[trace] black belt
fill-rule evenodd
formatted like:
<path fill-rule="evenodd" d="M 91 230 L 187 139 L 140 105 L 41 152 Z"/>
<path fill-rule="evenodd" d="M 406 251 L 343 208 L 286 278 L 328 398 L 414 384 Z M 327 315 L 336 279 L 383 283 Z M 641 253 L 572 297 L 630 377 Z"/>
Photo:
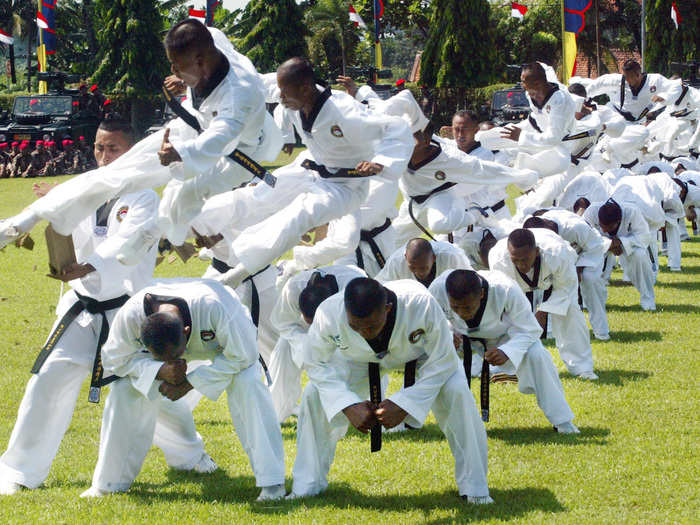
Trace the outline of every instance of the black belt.
<path fill-rule="evenodd" d="M 335 173 L 330 172 L 324 165 L 318 164 L 310 159 L 306 159 L 300 164 L 304 168 L 317 172 L 321 178 L 365 178 L 368 176 L 356 169 L 342 168 L 338 169 Z"/>
<path fill-rule="evenodd" d="M 486 208 L 493 210 L 491 211 L 496 212 L 504 207 L 506 203 L 505 204 L 505 200 L 502 200 L 497 203 L 491 206 L 490 206 Z"/>
<path fill-rule="evenodd" d="M 691 114 L 691 111 L 687 109 L 682 109 L 684 110 L 678 110 L 671 113 L 670 112 L 670 116 L 678 118 L 681 118 L 687 116 Z"/>
<path fill-rule="evenodd" d="M 228 264 L 221 260 L 216 258 L 213 258 L 211 262 L 211 266 L 220 273 L 223 274 L 227 272 L 233 268 L 228 265 Z"/>
<path fill-rule="evenodd" d="M 232 153 L 228 154 L 226 157 L 235 162 L 251 173 L 253 176 L 258 178 L 273 188 L 276 183 L 276 177 L 250 157 L 236 148 Z M 179 101 L 175 99 L 165 86 L 162 86 L 162 93 L 168 106 L 172 109 L 174 113 L 199 134 L 203 131 L 196 117 L 183 108 Z"/>
<path fill-rule="evenodd" d="M 386 221 L 382 225 L 370 230 L 361 230 L 360 235 L 360 241 L 366 242 L 369 246 L 380 268 L 384 267 L 386 261 L 379 247 L 374 239 L 377 236 L 388 229 L 391 225 L 391 219 L 386 217 Z M 364 269 L 364 260 L 359 244 L 356 250 L 356 257 L 359 268 Z"/>
<path fill-rule="evenodd" d="M 433 236 L 416 218 L 413 212 L 413 205 L 414 201 L 419 204 L 423 204 L 427 199 L 437 193 L 448 190 L 457 184 L 453 182 L 448 182 L 439 186 L 426 194 L 409 197 L 408 213 L 410 217 L 416 226 L 427 236 L 432 240 L 436 240 Z"/>
<path fill-rule="evenodd" d="M 380 363 L 370 362 L 368 364 L 368 371 L 370 395 L 370 400 L 373 405 L 376 406 L 381 402 L 381 384 L 379 364 Z M 376 452 L 381 450 L 382 440 L 382 434 L 381 425 L 378 421 L 370 430 L 371 446 L 371 452 Z"/>
<path fill-rule="evenodd" d="M 482 365 L 480 384 L 480 404 L 482 421 L 489 422 L 490 381 L 490 371 L 489 364 L 484 357 Z M 463 353 L 463 365 L 467 379 L 469 390 L 471 387 L 471 368 L 472 354 L 471 339 L 466 335 L 462 335 Z M 484 354 L 487 350 L 486 340 L 481 338 L 471 338 L 481 343 L 484 349 Z"/>
<path fill-rule="evenodd" d="M 618 107 L 614 105 L 613 106 L 614 109 L 629 122 L 637 122 L 646 116 L 649 111 L 649 108 L 645 108 L 638 117 L 634 117 L 629 111 L 625 111 Z"/>
<path fill-rule="evenodd" d="M 639 159 L 635 159 L 634 161 L 626 164 L 621 164 L 622 169 L 623 168 L 630 169 L 636 165 L 639 161 Z"/>
<path fill-rule="evenodd" d="M 245 278 L 242 283 L 249 281 L 251 285 L 251 315 L 252 321 L 257 330 L 259 324 L 260 306 L 258 291 L 254 279 L 254 277 L 268 269 L 269 264 L 257 272 Z M 259 354 L 259 361 L 263 369 L 269 386 L 272 386 L 272 379 L 267 366 L 261 354 Z M 219 262 L 230 269 L 227 264 L 220 261 Z M 212 264 L 218 259 L 212 259 Z"/>
<path fill-rule="evenodd" d="M 534 307 L 534 291 L 526 292 L 526 296 L 531 306 L 533 313 L 535 312 Z M 549 288 L 544 291 L 543 298 L 543 302 L 547 301 L 551 295 L 553 289 L 551 285 Z M 541 339 L 546 339 L 547 333 L 547 322 L 545 322 L 545 326 L 541 335 Z"/>
<path fill-rule="evenodd" d="M 100 388 L 119 378 L 113 375 L 103 379 L 103 369 L 101 357 L 101 348 L 107 339 L 109 328 L 106 312 L 123 306 L 128 300 L 129 296 L 125 295 L 105 301 L 98 301 L 89 297 L 83 296 L 75 292 L 78 300 L 63 316 L 60 320 L 37 357 L 30 373 L 38 374 L 43 365 L 52 352 L 67 328 L 84 309 L 93 314 L 101 314 L 102 322 L 94 359 L 88 401 L 94 403 L 99 403 L 100 397 Z"/>
<path fill-rule="evenodd" d="M 579 163 L 579 159 L 583 158 L 589 151 L 593 146 L 595 144 L 589 144 L 580 151 L 574 155 L 571 155 L 571 161 L 574 165 L 578 165 Z M 590 153 L 589 156 L 590 158 Z"/>

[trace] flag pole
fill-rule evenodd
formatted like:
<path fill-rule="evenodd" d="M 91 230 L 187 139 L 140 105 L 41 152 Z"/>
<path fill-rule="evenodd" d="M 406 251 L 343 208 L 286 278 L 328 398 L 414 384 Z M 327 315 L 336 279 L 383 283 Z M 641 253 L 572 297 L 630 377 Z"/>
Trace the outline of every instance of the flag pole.
<path fill-rule="evenodd" d="M 641 0 L 641 63 L 641 68 L 643 73 L 645 70 L 645 64 L 646 42 L 646 26 L 645 22 L 646 8 L 646 0 Z"/>
<path fill-rule="evenodd" d="M 561 25 L 562 53 L 562 78 L 564 85 L 568 84 L 568 74 L 566 62 L 566 50 L 565 35 L 564 4 L 564 0 L 560 0 Z"/>

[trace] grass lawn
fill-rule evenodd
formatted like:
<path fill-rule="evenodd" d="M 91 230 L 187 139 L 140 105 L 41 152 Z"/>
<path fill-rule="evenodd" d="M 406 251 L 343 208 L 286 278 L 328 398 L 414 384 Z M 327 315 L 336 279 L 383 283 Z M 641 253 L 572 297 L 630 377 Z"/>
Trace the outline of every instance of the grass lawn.
<path fill-rule="evenodd" d="M 194 414 L 208 451 L 221 467 L 214 475 L 200 475 L 169 471 L 159 450 L 153 448 L 130 492 L 92 501 L 77 498 L 89 485 L 97 456 L 102 405 L 88 404 L 86 382 L 78 400 L 75 413 L 44 486 L 35 491 L 23 491 L 14 497 L 0 497 L 0 523 L 323 523 L 544 523 L 700 523 L 698 398 L 700 305 L 700 241 L 683 242 L 683 274 L 671 274 L 663 268 L 657 286 L 657 313 L 642 312 L 634 288 L 622 284 L 619 270 L 613 274 L 608 307 L 612 341 L 592 343 L 599 381 L 591 382 L 570 378 L 554 349 L 553 354 L 581 435 L 565 436 L 554 433 L 532 397 L 519 394 L 515 384 L 491 385 L 491 421 L 486 425 L 489 439 L 489 483 L 495 504 L 487 507 L 470 506 L 457 497 L 451 453 L 431 414 L 422 430 L 386 435 L 381 453 L 369 453 L 369 438 L 353 430 L 340 442 L 325 495 L 312 499 L 261 504 L 253 502 L 258 493 L 250 467 L 230 422 L 225 399 L 201 401 Z M 0 377 L 0 449 L 6 448 L 32 364 L 52 324 L 61 284 L 47 277 L 47 258 L 42 223 L 32 232 L 37 245 L 30 251 L 7 247 L 0 255 L 0 358 L 5 371 Z M 0 218 L 15 214 L 32 200 L 30 180 L 0 180 Z M 199 276 L 206 264 L 196 259 L 185 265 L 178 261 L 159 265 L 157 276 Z M 288 490 L 295 451 L 295 423 L 294 419 L 282 426 L 286 455 Z M 400 387 L 401 376 L 393 375 L 392 388 Z M 478 379 L 472 389 L 478 395 Z"/>

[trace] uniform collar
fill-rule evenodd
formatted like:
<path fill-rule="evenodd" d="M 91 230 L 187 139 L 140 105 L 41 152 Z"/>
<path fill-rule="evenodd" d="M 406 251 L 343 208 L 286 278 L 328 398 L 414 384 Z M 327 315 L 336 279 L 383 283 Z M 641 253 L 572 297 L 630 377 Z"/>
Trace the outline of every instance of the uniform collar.
<path fill-rule="evenodd" d="M 483 292 L 483 296 L 481 300 L 479 308 L 472 319 L 466 321 L 467 326 L 471 329 L 475 329 L 479 327 L 481 323 L 487 305 L 488 299 L 489 285 L 487 280 L 479 275 L 481 282 L 481 288 Z"/>
<path fill-rule="evenodd" d="M 475 150 L 481 147 L 481 143 L 478 141 L 477 141 L 464 152 L 468 154 L 469 154 L 473 152 Z"/>
<path fill-rule="evenodd" d="M 526 274 L 522 273 L 516 266 L 515 268 L 517 272 L 525 283 L 532 288 L 535 289 L 537 288 L 539 281 L 541 266 L 541 254 L 538 254 L 533 265 L 534 271 L 532 281 Z"/>
<path fill-rule="evenodd" d="M 434 160 L 442 153 L 442 149 L 440 143 L 434 140 L 431 140 L 431 145 L 435 148 L 426 158 L 419 162 L 414 164 L 409 160 L 408 167 L 409 170 L 415 171 L 423 167 L 428 164 Z"/>
<path fill-rule="evenodd" d="M 541 104 L 539 104 L 533 99 L 531 99 L 532 104 L 538 109 L 541 110 L 544 106 L 555 93 L 559 90 L 559 85 L 549 82 L 550 90 L 547 94 L 543 100 Z"/>
<path fill-rule="evenodd" d="M 192 102 L 194 109 L 199 109 L 202 103 L 224 79 L 227 75 L 230 69 L 230 65 L 228 60 L 223 53 L 219 52 L 222 59 L 205 86 L 199 90 L 192 89 L 193 98 Z"/>
<path fill-rule="evenodd" d="M 327 87 L 318 97 L 308 117 L 305 117 L 304 113 L 300 110 L 299 112 L 303 130 L 309 133 L 312 131 L 312 127 L 314 123 L 325 103 L 332 95 L 330 87 Z"/>
<path fill-rule="evenodd" d="M 378 336 L 371 340 L 365 340 L 370 347 L 381 360 L 388 352 L 390 340 L 395 326 L 397 314 L 397 304 L 398 302 L 396 294 L 387 288 L 387 304 L 392 304 L 392 308 L 387 316 L 387 320 L 382 330 Z"/>
<path fill-rule="evenodd" d="M 645 85 L 646 83 L 647 78 L 647 74 L 645 72 L 642 76 L 642 80 L 638 88 L 634 88 L 630 85 L 628 84 L 630 88 L 630 90 L 635 98 L 639 94 Z"/>

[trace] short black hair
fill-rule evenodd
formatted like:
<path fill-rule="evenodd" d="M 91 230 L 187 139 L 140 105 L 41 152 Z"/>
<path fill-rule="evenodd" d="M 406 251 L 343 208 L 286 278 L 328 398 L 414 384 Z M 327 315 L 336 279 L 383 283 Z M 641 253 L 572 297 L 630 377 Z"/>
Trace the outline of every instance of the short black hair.
<path fill-rule="evenodd" d="M 215 48 L 215 46 L 212 35 L 204 24 L 197 20 L 189 18 L 181 21 L 172 27 L 165 36 L 164 43 L 164 47 L 172 53 L 179 55 L 191 51 Z"/>
<path fill-rule="evenodd" d="M 339 291 L 338 285 L 335 276 L 328 274 L 324 276 L 318 271 L 313 273 L 306 286 L 301 293 L 298 301 L 299 307 L 304 316 L 313 319 L 318 306 L 326 299 Z"/>
<path fill-rule="evenodd" d="M 409 258 L 413 259 L 431 254 L 434 254 L 433 248 L 429 241 L 425 239 L 421 238 L 413 238 L 407 243 L 405 253 L 406 257 L 412 256 Z"/>
<path fill-rule="evenodd" d="M 663 171 L 657 166 L 652 166 L 648 169 L 647 174 L 660 173 Z"/>
<path fill-rule="evenodd" d="M 585 98 L 587 97 L 587 92 L 585 86 L 582 85 L 584 84 L 578 83 L 573 83 L 568 86 L 568 92 L 579 96 Z"/>
<path fill-rule="evenodd" d="M 523 224 L 523 228 L 529 229 L 536 228 L 545 228 L 558 233 L 558 229 L 557 224 L 553 221 L 537 216 L 533 216 L 525 220 Z"/>
<path fill-rule="evenodd" d="M 549 211 L 550 210 L 546 208 L 542 208 L 537 210 L 532 213 L 532 216 L 537 217 L 538 217 Z"/>
<path fill-rule="evenodd" d="M 537 79 L 542 81 L 546 81 L 546 72 L 542 65 L 538 62 L 533 62 L 522 65 L 522 73 L 527 72 L 532 75 Z"/>
<path fill-rule="evenodd" d="M 536 243 L 534 235 L 531 230 L 523 228 L 519 228 L 513 230 L 508 237 L 508 244 L 517 249 L 525 247 L 530 248 L 536 248 Z"/>
<path fill-rule="evenodd" d="M 634 59 L 627 59 L 623 64 L 622 68 L 623 72 L 632 71 L 636 70 L 641 72 L 641 66 L 639 62 L 638 62 Z"/>
<path fill-rule="evenodd" d="M 583 208 L 584 210 L 588 208 L 591 204 L 590 200 L 585 197 L 580 197 L 574 202 L 573 209 L 573 213 L 577 213 L 579 209 Z"/>
<path fill-rule="evenodd" d="M 346 310 L 355 317 L 365 318 L 371 315 L 381 306 L 386 304 L 388 295 L 387 290 L 383 285 L 374 279 L 359 277 L 350 281 L 347 285 L 344 292 L 344 302 Z"/>
<path fill-rule="evenodd" d="M 315 85 L 316 81 L 313 65 L 306 57 L 294 57 L 287 60 L 280 65 L 277 71 L 282 73 L 287 80 L 293 84 L 296 85 L 310 84 Z"/>
<path fill-rule="evenodd" d="M 445 284 L 448 296 L 456 300 L 460 300 L 477 293 L 481 288 L 481 278 L 475 271 L 459 269 L 452 272 L 448 275 Z"/>
<path fill-rule="evenodd" d="M 621 220 L 622 216 L 622 211 L 620 205 L 612 199 L 608 199 L 599 209 L 598 214 L 598 219 L 600 224 L 608 225 Z"/>
<path fill-rule="evenodd" d="M 498 242 L 496 238 L 490 230 L 485 230 L 482 238 L 479 244 L 478 250 L 479 254 L 484 260 L 488 261 L 488 255 L 490 251 L 496 244 Z"/>
<path fill-rule="evenodd" d="M 454 113 L 453 118 L 455 117 L 464 118 L 470 120 L 478 125 L 479 123 L 479 119 L 478 115 L 475 111 L 471 110 L 458 110 Z"/>
<path fill-rule="evenodd" d="M 117 113 L 108 113 L 100 123 L 98 129 L 109 132 L 120 132 L 127 136 L 133 145 L 136 141 L 136 135 L 134 130 L 129 121 L 123 118 Z"/>
<path fill-rule="evenodd" d="M 140 339 L 144 346 L 156 356 L 162 356 L 170 346 L 179 344 L 184 336 L 184 326 L 181 318 L 169 312 L 156 312 L 147 316 L 141 328 Z"/>

